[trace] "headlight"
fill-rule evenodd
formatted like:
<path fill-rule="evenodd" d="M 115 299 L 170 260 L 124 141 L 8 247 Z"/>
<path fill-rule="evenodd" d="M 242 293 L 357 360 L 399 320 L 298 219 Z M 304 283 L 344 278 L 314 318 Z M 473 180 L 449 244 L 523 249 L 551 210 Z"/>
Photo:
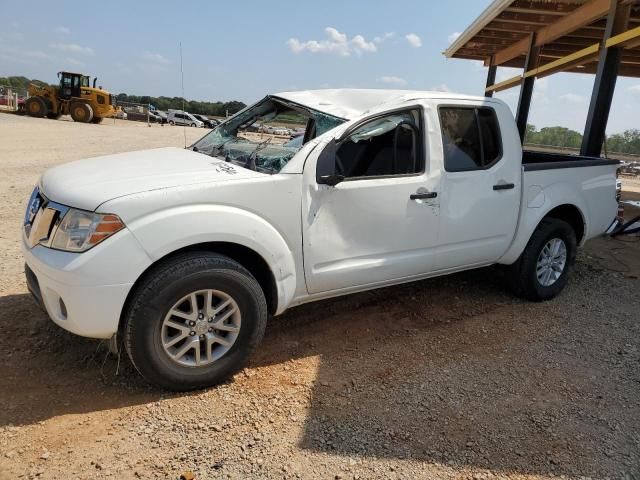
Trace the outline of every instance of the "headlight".
<path fill-rule="evenodd" d="M 69 209 L 69 211 L 65 214 L 56 231 L 50 246 L 57 249 L 74 252 L 84 252 L 120 230 L 124 228 L 124 224 L 118 216 L 113 214 L 102 214 L 73 209 Z"/>

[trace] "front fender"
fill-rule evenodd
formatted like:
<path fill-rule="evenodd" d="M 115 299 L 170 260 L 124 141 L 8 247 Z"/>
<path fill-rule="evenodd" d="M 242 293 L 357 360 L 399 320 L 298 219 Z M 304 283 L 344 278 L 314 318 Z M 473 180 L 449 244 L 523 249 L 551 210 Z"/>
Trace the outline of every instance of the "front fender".
<path fill-rule="evenodd" d="M 173 252 L 192 245 L 211 242 L 225 242 L 237 244 L 251 249 L 257 253 L 266 261 L 274 276 L 277 290 L 278 302 L 276 315 L 285 310 L 294 296 L 296 285 L 295 260 L 292 252 L 282 235 L 267 221 L 255 214 L 236 207 L 209 204 L 181 206 L 159 211 L 134 220 L 127 226 L 154 262 Z"/>
<path fill-rule="evenodd" d="M 497 262 L 501 264 L 512 264 L 517 260 L 524 250 L 530 238 L 542 219 L 553 209 L 562 205 L 571 205 L 576 207 L 582 216 L 585 228 L 585 234 L 583 240 L 587 238 L 588 227 L 586 219 L 588 218 L 587 203 L 582 192 L 576 189 L 575 185 L 565 182 L 560 182 L 544 187 L 540 185 L 529 185 L 523 193 L 521 211 L 516 234 L 511 245 L 505 254 Z"/>

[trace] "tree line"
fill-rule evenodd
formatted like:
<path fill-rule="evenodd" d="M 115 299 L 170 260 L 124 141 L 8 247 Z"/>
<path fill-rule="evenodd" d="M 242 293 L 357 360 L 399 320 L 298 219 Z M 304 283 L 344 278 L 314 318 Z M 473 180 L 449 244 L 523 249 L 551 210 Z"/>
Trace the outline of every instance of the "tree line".
<path fill-rule="evenodd" d="M 581 147 L 583 135 L 576 131 L 563 127 L 544 127 L 539 130 L 533 125 L 527 124 L 525 139 L 525 144 L 532 144 L 579 149 Z M 623 132 L 607 136 L 606 141 L 606 150 L 609 152 L 632 154 L 640 154 L 640 129 L 630 129 Z"/>
<path fill-rule="evenodd" d="M 219 102 L 209 102 L 184 99 L 180 97 L 167 97 L 163 96 L 159 97 L 130 95 L 124 93 L 120 93 L 115 96 L 117 101 L 153 105 L 159 110 L 164 110 L 173 109 L 182 110 L 184 105 L 184 110 L 193 113 L 211 116 L 224 116 L 228 113 L 230 115 L 235 113 L 246 107 L 244 103 L 239 101 Z M 47 86 L 47 82 L 35 79 L 29 79 L 23 76 L 11 76 L 7 77 L 0 77 L 0 87 L 5 86 L 9 86 L 15 89 L 20 94 L 25 93 L 30 83 L 36 84 L 40 86 Z M 58 84 L 50 84 L 54 87 Z"/>

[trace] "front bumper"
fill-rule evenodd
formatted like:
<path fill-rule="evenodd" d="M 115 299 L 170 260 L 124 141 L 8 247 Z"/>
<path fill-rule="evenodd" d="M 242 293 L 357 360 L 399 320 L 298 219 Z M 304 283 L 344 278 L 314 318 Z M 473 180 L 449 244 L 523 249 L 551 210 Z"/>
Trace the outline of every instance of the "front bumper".
<path fill-rule="evenodd" d="M 73 253 L 60 251 L 38 245 L 30 250 L 23 237 L 22 246 L 26 264 L 25 271 L 28 287 L 41 306 L 45 309 L 52 321 L 61 327 L 77 335 L 94 338 L 111 338 L 117 331 L 121 313 L 128 294 L 135 281 L 152 262 L 135 238 L 128 230 L 124 229 L 85 253 Z"/>

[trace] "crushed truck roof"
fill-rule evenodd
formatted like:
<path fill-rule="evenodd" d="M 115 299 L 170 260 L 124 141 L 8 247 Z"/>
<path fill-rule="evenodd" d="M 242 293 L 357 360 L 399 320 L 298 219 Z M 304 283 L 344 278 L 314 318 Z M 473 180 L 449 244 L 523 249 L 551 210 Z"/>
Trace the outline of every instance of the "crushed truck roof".
<path fill-rule="evenodd" d="M 372 89 L 323 89 L 319 90 L 295 91 L 277 93 L 272 96 L 299 104 L 327 114 L 349 120 L 360 116 L 383 105 L 406 102 L 410 100 L 431 98 L 452 99 L 489 100 L 485 97 L 461 95 L 449 92 L 408 90 Z"/>

